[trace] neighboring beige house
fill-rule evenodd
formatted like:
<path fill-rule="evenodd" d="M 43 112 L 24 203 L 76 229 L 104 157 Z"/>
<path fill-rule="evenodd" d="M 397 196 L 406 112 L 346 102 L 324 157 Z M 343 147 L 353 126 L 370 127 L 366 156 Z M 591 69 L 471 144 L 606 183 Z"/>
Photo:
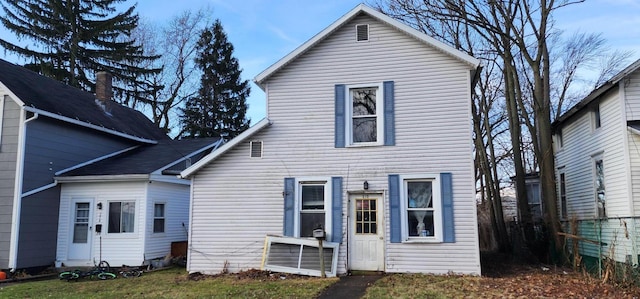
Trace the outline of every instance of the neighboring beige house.
<path fill-rule="evenodd" d="M 471 119 L 471 95 L 479 61 L 364 5 L 359 5 L 256 77 L 255 81 L 267 94 L 267 117 L 242 134 L 181 173 L 182 177 L 192 178 L 192 192 L 188 265 L 188 272 L 218 273 L 225 269 L 234 272 L 274 264 L 290 268 L 300 268 L 300 273 L 314 273 L 318 251 L 305 251 L 316 242 L 313 238 L 313 229 L 320 227 L 326 232 L 327 244 L 331 251 L 329 271 L 337 275 L 353 270 L 403 272 L 480 274 L 480 265 L 473 165 Z M 262 261 L 266 235 L 288 236 L 299 240 L 299 245 L 268 245 L 266 261 Z"/>

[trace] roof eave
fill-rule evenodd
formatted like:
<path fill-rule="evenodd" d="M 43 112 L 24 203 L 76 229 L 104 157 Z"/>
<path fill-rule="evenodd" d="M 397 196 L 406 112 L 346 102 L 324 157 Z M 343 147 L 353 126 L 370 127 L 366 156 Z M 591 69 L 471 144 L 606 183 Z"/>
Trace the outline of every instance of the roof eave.
<path fill-rule="evenodd" d="M 144 181 L 149 180 L 150 176 L 149 174 L 124 174 L 120 175 L 98 175 L 76 176 L 60 176 L 54 177 L 55 181 L 59 183 L 78 183 L 101 182 L 108 181 L 112 182 L 123 181 Z"/>
<path fill-rule="evenodd" d="M 73 119 L 65 116 L 53 113 L 47 111 L 32 107 L 28 106 L 23 106 L 23 110 L 34 113 L 65 122 L 81 126 L 113 135 L 121 137 L 135 141 L 150 144 L 155 144 L 159 143 L 155 140 L 145 138 L 132 135 L 115 130 L 100 126 L 88 123 L 77 119 Z"/>
<path fill-rule="evenodd" d="M 480 65 L 480 60 L 473 57 L 431 37 L 370 7 L 363 4 L 360 4 L 353 9 L 290 53 L 269 67 L 254 78 L 254 82 L 262 89 L 265 89 L 264 83 L 270 76 L 313 47 L 318 43 L 323 40 L 336 30 L 362 12 L 366 13 L 371 16 L 427 44 L 432 46 L 445 53 L 469 65 L 471 69 L 477 69 Z"/>
<path fill-rule="evenodd" d="M 557 119 L 553 122 L 552 126 L 552 130 L 555 132 L 559 126 L 560 126 L 565 122 L 602 95 L 607 92 L 614 87 L 623 79 L 640 68 L 640 58 L 634 62 L 608 80 L 599 87 L 595 89 L 587 96 L 564 113 Z"/>
<path fill-rule="evenodd" d="M 245 140 L 263 129 L 271 124 L 270 120 L 268 118 L 264 118 L 259 122 L 228 142 L 223 145 L 180 173 L 179 178 L 188 178 L 193 175 L 205 166 L 236 146 L 237 145 Z"/>

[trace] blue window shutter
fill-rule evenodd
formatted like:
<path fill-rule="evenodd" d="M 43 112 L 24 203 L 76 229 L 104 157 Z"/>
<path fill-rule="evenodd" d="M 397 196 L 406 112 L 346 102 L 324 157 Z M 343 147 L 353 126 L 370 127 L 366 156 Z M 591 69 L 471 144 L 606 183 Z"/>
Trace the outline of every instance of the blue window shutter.
<path fill-rule="evenodd" d="M 343 204 L 342 187 L 342 177 L 332 177 L 332 225 L 332 229 L 331 233 L 332 239 L 329 241 L 340 243 L 342 242 L 342 208 Z"/>
<path fill-rule="evenodd" d="M 295 178 L 284 178 L 284 208 L 283 231 L 283 235 L 292 237 L 294 236 L 295 216 Z"/>
<path fill-rule="evenodd" d="M 389 200 L 390 222 L 390 243 L 399 243 L 402 241 L 401 232 L 401 218 L 400 195 L 400 180 L 399 175 L 388 175 L 389 185 Z"/>
<path fill-rule="evenodd" d="M 448 243 L 454 243 L 455 241 L 454 221 L 453 204 L 452 176 L 451 173 L 441 173 L 440 176 L 441 186 L 442 204 L 443 234 L 443 242 Z"/>
<path fill-rule="evenodd" d="M 392 146 L 395 145 L 395 122 L 394 99 L 394 81 L 385 81 L 383 83 L 384 93 L 383 97 L 384 101 L 384 145 Z"/>
<path fill-rule="evenodd" d="M 346 89 L 345 85 L 340 84 L 335 86 L 335 148 L 345 148 L 345 107 L 346 109 L 345 100 Z"/>

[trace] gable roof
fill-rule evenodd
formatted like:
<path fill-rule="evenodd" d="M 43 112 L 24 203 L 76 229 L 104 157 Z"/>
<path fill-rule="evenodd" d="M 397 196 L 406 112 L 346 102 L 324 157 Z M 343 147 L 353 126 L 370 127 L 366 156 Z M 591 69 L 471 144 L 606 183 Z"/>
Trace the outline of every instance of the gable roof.
<path fill-rule="evenodd" d="M 194 174 L 202 168 L 236 146 L 238 144 L 244 141 L 248 138 L 260 131 L 271 124 L 269 118 L 265 118 L 242 133 L 234 138 L 230 141 L 219 148 L 215 151 L 209 154 L 190 167 L 181 172 L 180 175 L 181 178 L 187 178 Z"/>
<path fill-rule="evenodd" d="M 355 17 L 363 13 L 372 17 L 395 28 L 401 32 L 408 35 L 453 57 L 467 64 L 473 69 L 477 68 L 481 64 L 479 60 L 413 28 L 378 11 L 364 4 L 360 4 L 316 35 L 287 55 L 256 76 L 253 81 L 261 88 L 264 89 L 263 83 L 273 74 L 315 46 Z"/>
<path fill-rule="evenodd" d="M 552 128 L 554 132 L 565 122 L 575 115 L 601 96 L 601 95 L 610 90 L 614 87 L 623 79 L 640 68 L 640 59 L 634 62 L 618 73 L 587 95 L 587 96 L 564 113 L 556 120 L 552 123 Z"/>
<path fill-rule="evenodd" d="M 153 143 L 157 140 L 166 140 L 170 138 L 143 114 L 140 112 L 112 101 L 110 107 L 110 115 L 97 105 L 95 95 L 89 93 L 36 73 L 25 68 L 0 59 L 0 83 L 16 96 L 18 104 L 28 111 L 111 134 L 147 143 Z"/>
<path fill-rule="evenodd" d="M 171 167 L 176 163 L 191 158 L 197 159 L 203 157 L 203 155 L 197 155 L 203 152 L 207 153 L 222 143 L 222 139 L 218 138 L 202 138 L 200 139 L 168 140 L 161 140 L 156 144 L 138 146 L 127 151 L 124 151 L 114 156 L 108 157 L 80 167 L 64 171 L 58 174 L 57 179 L 63 181 L 71 177 L 95 176 L 142 175 L 147 175 L 160 170 Z M 180 170 L 187 168 L 183 166 Z"/>

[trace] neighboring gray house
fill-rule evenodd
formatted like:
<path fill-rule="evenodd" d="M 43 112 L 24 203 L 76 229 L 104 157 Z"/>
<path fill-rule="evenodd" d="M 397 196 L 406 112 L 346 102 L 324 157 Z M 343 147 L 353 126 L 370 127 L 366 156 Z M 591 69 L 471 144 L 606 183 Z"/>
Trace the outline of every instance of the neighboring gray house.
<path fill-rule="evenodd" d="M 100 74 L 97 95 L 85 92 L 37 74 L 19 66 L 0 60 L 0 265 L 0 269 L 17 269 L 52 265 L 56 259 L 56 255 L 61 189 L 54 177 L 58 174 L 85 164 L 139 147 L 168 142 L 170 138 L 141 113 L 118 104 L 110 100 L 111 83 L 109 74 Z"/>
<path fill-rule="evenodd" d="M 189 272 L 218 273 L 224 270 L 235 271 L 264 267 L 273 263 L 292 269 L 298 267 L 301 273 L 318 274 L 318 251 L 307 250 L 316 243 L 311 230 L 321 227 L 326 231 L 327 244 L 337 258 L 325 270 L 335 274 L 343 274 L 351 270 L 367 270 L 391 272 L 461 273 L 480 274 L 472 147 L 471 114 L 471 94 L 479 61 L 364 5 L 359 5 L 256 77 L 255 82 L 266 92 L 268 109 L 266 118 L 180 174 L 192 180 L 192 192 L 188 268 Z M 265 236 L 268 249 L 264 252 Z"/>
<path fill-rule="evenodd" d="M 577 219 L 577 234 L 586 240 L 580 239 L 578 251 L 583 255 L 597 258 L 607 256 L 621 262 L 627 261 L 637 265 L 640 252 L 640 177 L 640 59 L 603 84 L 565 113 L 553 124 L 554 129 L 556 176 L 558 199 L 558 213 L 564 222 L 566 232 L 572 232 L 571 219 Z"/>

